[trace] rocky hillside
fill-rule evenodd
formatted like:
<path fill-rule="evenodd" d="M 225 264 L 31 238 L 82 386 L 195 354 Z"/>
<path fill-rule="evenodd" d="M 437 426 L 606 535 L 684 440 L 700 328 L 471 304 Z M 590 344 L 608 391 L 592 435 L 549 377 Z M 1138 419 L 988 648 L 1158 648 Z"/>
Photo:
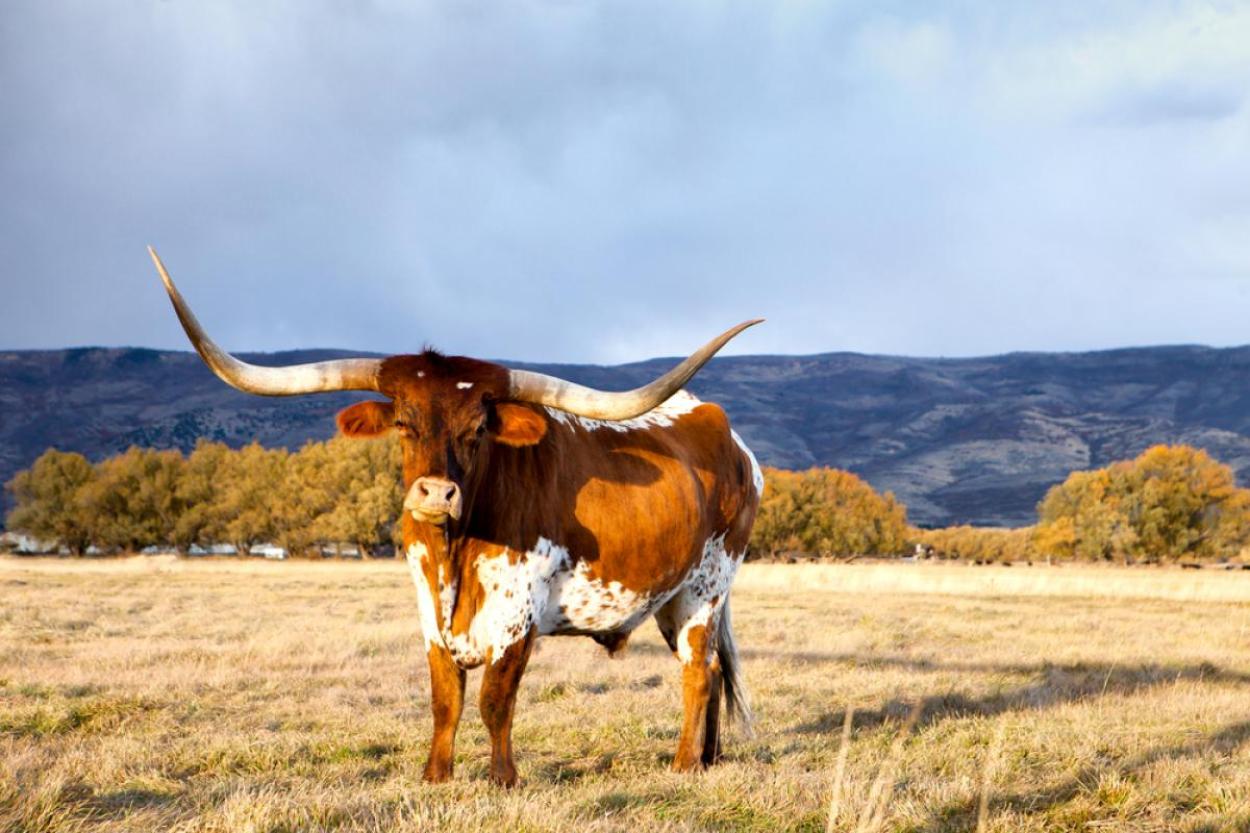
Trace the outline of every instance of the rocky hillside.
<path fill-rule="evenodd" d="M 690 385 L 696 395 L 723 403 L 739 431 L 766 465 L 794 468 L 828 465 L 851 469 L 878 488 L 891 490 L 907 504 L 912 521 L 925 525 L 960 523 L 1015 525 L 1030 523 L 1043 492 L 1071 471 L 1134 455 L 1154 442 L 1184 442 L 1202 447 L 1236 468 L 1243 484 L 1250 478 L 1250 348 L 1161 347 L 1074 354 L 1017 354 L 975 359 L 920 359 L 839 353 L 799 357 L 777 356 L 733 357 L 714 360 Z M 255 439 L 266 445 L 294 446 L 331 436 L 335 411 L 360 397 L 344 394 L 274 399 L 239 394 L 216 380 L 193 353 L 124 348 L 0 352 L 0 480 L 6 480 L 49 446 L 80 451 L 95 460 L 134 444 L 189 449 L 201 435 L 237 446 Z M 623 366 L 529 366 L 588 384 L 609 388 L 633 386 L 672 366 L 672 360 L 655 360 Z M 332 350 L 248 356 L 254 362 L 281 364 L 343 356 Z"/>

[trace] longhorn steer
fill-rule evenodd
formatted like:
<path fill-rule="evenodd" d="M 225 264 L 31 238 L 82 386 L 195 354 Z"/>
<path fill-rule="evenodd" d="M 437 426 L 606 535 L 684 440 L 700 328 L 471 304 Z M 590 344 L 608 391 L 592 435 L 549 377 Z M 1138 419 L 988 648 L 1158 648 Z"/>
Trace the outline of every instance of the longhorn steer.
<path fill-rule="evenodd" d="M 729 713 L 749 722 L 750 713 L 732 633 L 728 600 L 732 579 L 745 553 L 763 481 L 753 455 L 730 428 L 723 410 L 679 390 L 709 358 L 753 320 L 726 331 L 663 377 L 633 392 L 605 393 L 539 374 L 434 352 L 273 368 L 244 364 L 209 340 L 181 297 L 154 251 L 149 250 L 184 328 L 199 354 L 218 376 L 240 390 L 272 396 L 340 390 L 369 390 L 389 399 L 355 403 L 337 415 L 341 432 L 353 438 L 400 432 L 406 494 L 401 532 L 414 581 L 430 671 L 434 732 L 424 779 L 441 782 L 452 774 L 454 738 L 463 702 L 466 669 L 485 665 L 479 707 L 492 743 L 490 778 L 504 786 L 516 783 L 510 733 L 518 685 L 538 635 L 588 635 L 614 653 L 650 615 L 682 664 L 685 718 L 672 768 L 690 771 L 719 757 L 719 714 L 722 689 Z"/>

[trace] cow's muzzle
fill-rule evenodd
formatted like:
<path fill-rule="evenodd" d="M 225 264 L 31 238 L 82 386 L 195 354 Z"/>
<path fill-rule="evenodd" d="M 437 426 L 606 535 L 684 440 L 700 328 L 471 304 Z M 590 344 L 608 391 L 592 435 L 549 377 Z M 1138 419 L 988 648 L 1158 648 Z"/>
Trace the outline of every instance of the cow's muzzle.
<path fill-rule="evenodd" d="M 404 510 L 410 512 L 417 520 L 440 525 L 445 523 L 449 517 L 454 520 L 460 519 L 462 509 L 462 495 L 458 484 L 446 479 L 433 477 L 422 477 L 415 480 L 408 492 L 403 505 Z"/>

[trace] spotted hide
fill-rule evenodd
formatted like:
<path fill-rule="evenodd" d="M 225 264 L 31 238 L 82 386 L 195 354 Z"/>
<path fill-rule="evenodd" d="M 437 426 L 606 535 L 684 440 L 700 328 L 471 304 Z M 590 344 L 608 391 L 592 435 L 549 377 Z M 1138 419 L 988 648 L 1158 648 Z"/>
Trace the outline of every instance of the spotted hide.
<path fill-rule="evenodd" d="M 676 770 L 693 770 L 717 760 L 722 693 L 729 714 L 751 721 L 728 613 L 730 587 L 748 542 L 763 483 L 757 463 L 717 405 L 700 402 L 681 388 L 727 341 L 757 321 L 745 322 L 721 334 L 658 379 L 633 391 L 603 392 L 549 376 L 436 352 L 278 367 L 248 365 L 221 349 L 204 332 L 154 252 L 149 250 L 177 314 L 195 349 L 218 376 L 240 390 L 266 395 L 289 395 L 345 390 L 373 391 L 386 398 L 353 404 L 337 416 L 342 434 L 361 438 L 399 431 L 406 493 L 402 518 L 403 549 L 412 573 L 430 672 L 434 732 L 424 778 L 441 782 L 452 775 L 454 737 L 462 710 L 466 669 L 484 667 L 479 706 L 492 742 L 490 778 L 503 785 L 517 782 L 510 735 L 517 688 L 537 637 L 551 635 L 588 635 L 614 654 L 623 648 L 631 632 L 651 616 L 682 665 L 684 721 L 673 765 Z"/>

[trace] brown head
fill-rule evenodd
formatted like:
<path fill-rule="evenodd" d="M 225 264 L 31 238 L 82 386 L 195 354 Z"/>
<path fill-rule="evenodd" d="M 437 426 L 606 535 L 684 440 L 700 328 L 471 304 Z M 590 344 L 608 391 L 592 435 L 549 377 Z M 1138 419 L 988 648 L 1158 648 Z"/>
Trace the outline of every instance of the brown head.
<path fill-rule="evenodd" d="M 540 443 L 547 430 L 547 421 L 534 406 L 509 401 L 508 371 L 501 366 L 463 357 L 447 357 L 431 350 L 421 354 L 396 356 L 383 360 L 378 375 L 379 389 L 390 401 L 362 401 L 338 413 L 338 429 L 348 437 L 373 437 L 394 429 L 400 436 L 406 489 L 404 507 L 416 520 L 441 525 L 461 517 L 479 464 L 488 456 L 492 443 L 522 448 Z"/>
<path fill-rule="evenodd" d="M 415 355 L 340 360 L 283 367 L 262 367 L 237 360 L 209 339 L 174 285 L 154 249 L 148 248 L 188 338 L 209 367 L 224 381 L 240 390 L 263 395 L 286 395 L 347 390 L 373 391 L 386 396 L 389 401 L 367 401 L 348 407 L 336 417 L 341 432 L 350 437 L 370 437 L 395 429 L 401 436 L 406 494 L 404 508 L 420 521 L 439 525 L 461 518 L 472 490 L 472 477 L 493 445 L 524 447 L 541 443 L 549 426 L 541 407 L 555 408 L 579 416 L 603 420 L 627 420 L 651 410 L 677 392 L 726 342 L 761 319 L 745 322 L 720 334 L 663 376 L 632 391 L 606 392 L 578 385 L 559 378 L 462 357 L 449 357 L 430 351 Z"/>

